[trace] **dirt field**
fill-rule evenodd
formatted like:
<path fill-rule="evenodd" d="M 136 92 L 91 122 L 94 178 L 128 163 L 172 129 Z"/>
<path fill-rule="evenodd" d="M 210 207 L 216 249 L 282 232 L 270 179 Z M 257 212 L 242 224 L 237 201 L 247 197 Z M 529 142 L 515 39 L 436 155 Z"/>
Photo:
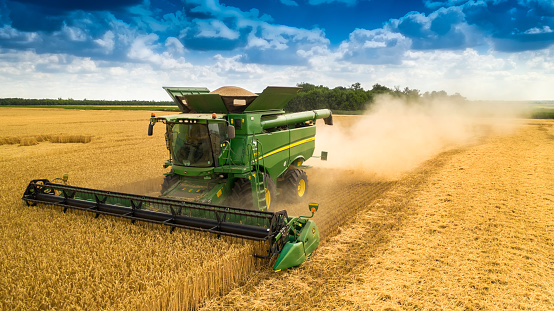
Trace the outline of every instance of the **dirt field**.
<path fill-rule="evenodd" d="M 371 173 L 371 166 L 361 170 L 336 168 L 330 163 L 315 164 L 308 172 L 310 185 L 308 200 L 321 203 L 315 219 L 321 231 L 323 242 L 310 259 L 298 268 L 274 273 L 266 266 L 256 271 L 245 282 L 238 278 L 229 285 L 240 285 L 205 303 L 204 309 L 311 310 L 498 310 L 506 309 L 554 310 L 554 121 L 501 119 L 493 121 L 508 124 L 512 131 L 502 135 L 485 120 L 459 128 L 479 128 L 478 134 L 440 144 L 428 137 L 396 161 L 404 163 L 406 158 L 418 158 L 394 177 Z M 33 178 L 56 178 L 67 172 L 73 185 L 151 194 L 158 188 L 166 155 L 162 127 L 155 127 L 155 137 L 146 138 L 148 112 L 0 109 L 0 138 L 7 142 L 23 139 L 37 144 L 26 146 L 15 144 L 0 145 L 0 169 L 5 180 L 0 186 L 0 309 L 48 309 L 48 288 L 70 289 L 69 293 L 83 294 L 73 284 L 81 269 L 65 271 L 59 263 L 69 261 L 78 265 L 94 265 L 89 260 L 72 258 L 75 246 L 108 266 L 111 260 L 124 270 L 128 261 L 134 273 L 143 273 L 138 257 L 155 263 L 157 258 L 189 255 L 177 249 L 191 243 L 185 236 L 172 236 L 159 230 L 134 227 L 125 222 L 97 220 L 85 215 L 67 215 L 54 208 L 28 208 L 20 199 L 26 184 Z M 96 297 L 93 305 L 100 309 L 119 308 L 122 300 L 137 304 L 140 299 L 167 293 L 167 285 L 176 283 L 186 265 L 176 265 L 164 273 L 164 269 L 149 271 L 149 283 L 143 282 L 142 291 L 131 287 L 125 289 L 137 297 L 113 296 L 119 303 L 107 304 Z M 103 269 L 98 270 L 85 292 L 92 297 L 99 284 L 104 292 L 115 290 L 134 279 L 114 277 L 117 273 L 110 267 Z M 63 137 L 74 135 L 90 137 L 89 143 L 53 143 L 35 136 Z M 98 248 L 113 249 L 125 247 L 112 258 L 109 253 L 96 254 L 93 247 L 83 249 L 74 234 L 90 235 L 85 242 Z M 307 214 L 307 202 L 291 205 L 279 204 L 292 215 Z M 58 292 L 57 308 L 68 309 L 71 294 Z M 156 249 L 160 239 L 173 250 Z M 416 151 L 432 144 L 434 153 Z M 338 127 L 348 123 L 344 117 L 336 119 Z M 141 244 L 150 231 L 155 237 Z M 121 238 L 126 235 L 121 244 L 111 244 Z M 409 144 L 411 139 L 402 139 L 403 144 Z M 65 224 L 70 217 L 74 225 Z M 382 149 L 385 154 L 395 149 Z M 86 299 L 79 306 L 87 306 Z"/>
<path fill-rule="evenodd" d="M 308 262 L 298 268 L 279 273 L 262 271 L 243 286 L 207 304 L 204 309 L 315 310 L 554 310 L 554 121 L 525 121 L 512 135 L 483 138 L 471 146 L 443 152 L 395 182 L 379 183 L 351 178 L 350 186 L 335 189 L 341 194 L 324 192 L 320 198 L 325 207 L 343 210 L 359 210 L 355 217 L 349 216 L 339 233 L 322 245 Z"/>

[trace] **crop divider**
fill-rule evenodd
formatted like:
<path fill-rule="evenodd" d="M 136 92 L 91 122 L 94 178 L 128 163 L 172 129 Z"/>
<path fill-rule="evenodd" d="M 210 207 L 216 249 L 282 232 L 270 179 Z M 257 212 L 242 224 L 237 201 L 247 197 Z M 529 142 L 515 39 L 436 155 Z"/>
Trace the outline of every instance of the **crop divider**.
<path fill-rule="evenodd" d="M 100 210 L 101 205 L 105 204 L 106 200 L 107 200 L 108 196 L 104 196 L 104 198 L 102 199 L 100 199 L 100 196 L 96 194 L 94 194 L 95 202 L 96 200 L 96 205 L 90 209 L 95 210 Z M 97 218 L 99 217 L 99 213 L 96 213 L 95 218 Z M 67 206 L 64 208 L 64 212 L 66 211 L 68 207 Z"/>
<path fill-rule="evenodd" d="M 73 199 L 76 193 L 75 191 L 62 190 L 62 192 L 64 199 L 63 203 L 66 204 L 67 204 L 68 199 Z M 68 207 L 65 207 L 63 210 L 64 214 L 65 213 Z"/>

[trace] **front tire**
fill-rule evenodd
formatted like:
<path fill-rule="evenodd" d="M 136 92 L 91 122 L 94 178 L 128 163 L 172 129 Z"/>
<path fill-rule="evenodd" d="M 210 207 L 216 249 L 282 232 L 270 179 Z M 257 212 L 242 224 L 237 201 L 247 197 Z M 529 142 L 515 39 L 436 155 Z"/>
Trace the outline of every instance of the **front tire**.
<path fill-rule="evenodd" d="M 272 207 L 270 206 L 275 206 L 276 190 L 276 186 L 272 178 L 267 175 L 265 181 L 265 185 L 264 189 L 265 193 L 266 203 L 267 210 L 268 210 Z"/>
<path fill-rule="evenodd" d="M 252 210 L 256 209 L 254 206 L 252 188 L 250 180 L 246 179 L 236 179 L 234 185 L 232 189 L 230 205 L 236 207 L 248 209 Z M 275 184 L 271 178 L 266 175 L 266 179 L 264 185 L 264 193 L 266 200 L 266 210 L 268 210 L 272 204 L 274 205 L 276 193 L 276 188 Z"/>
<path fill-rule="evenodd" d="M 236 207 L 247 209 L 253 209 L 252 194 L 251 188 L 251 184 L 249 180 L 240 178 L 235 180 L 230 197 L 230 202 L 229 202 L 231 206 Z"/>
<path fill-rule="evenodd" d="M 299 202 L 306 197 L 308 190 L 308 181 L 307 174 L 303 170 L 295 169 L 289 169 L 284 175 L 284 197 L 287 201 L 292 202 Z"/>

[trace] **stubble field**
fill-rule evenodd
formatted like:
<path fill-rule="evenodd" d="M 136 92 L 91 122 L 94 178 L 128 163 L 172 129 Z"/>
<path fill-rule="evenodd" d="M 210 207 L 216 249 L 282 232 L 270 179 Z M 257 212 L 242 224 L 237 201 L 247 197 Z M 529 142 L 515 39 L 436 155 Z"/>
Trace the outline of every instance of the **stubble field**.
<path fill-rule="evenodd" d="M 309 172 L 310 190 L 308 200 L 321 203 L 315 220 L 322 232 L 323 242 L 310 259 L 298 268 L 272 274 L 268 266 L 257 266 L 251 256 L 252 245 L 224 241 L 180 231 L 170 235 L 168 230 L 79 213 L 62 214 L 59 208 L 27 206 L 19 200 L 26 185 L 33 178 L 54 178 L 69 173 L 71 183 L 79 186 L 139 192 L 152 192 L 164 171 L 161 164 L 167 158 L 162 127 L 155 127 L 155 137 L 146 136 L 148 113 L 139 112 L 2 109 L 0 138 L 15 143 L 0 145 L 0 169 L 4 178 L 0 200 L 0 309 L 181 309 L 201 307 L 205 309 L 312 310 L 494 310 L 507 309 L 550 310 L 554 308 L 554 122 L 506 119 L 493 121 L 507 124 L 513 130 L 503 133 L 488 128 L 491 120 L 479 120 L 479 131 L 468 140 L 455 141 L 422 156 L 403 172 L 388 176 L 364 170 L 317 162 Z M 90 137 L 90 142 L 56 143 L 36 135 Z M 307 203 L 291 205 L 280 204 L 292 214 L 306 214 Z M 353 117 L 338 117 L 337 125 L 351 124 Z"/>

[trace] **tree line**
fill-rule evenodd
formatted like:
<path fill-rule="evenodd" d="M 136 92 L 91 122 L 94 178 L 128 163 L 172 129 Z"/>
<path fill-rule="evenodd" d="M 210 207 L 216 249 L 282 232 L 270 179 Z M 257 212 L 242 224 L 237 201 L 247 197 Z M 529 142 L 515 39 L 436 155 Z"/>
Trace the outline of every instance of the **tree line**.
<path fill-rule="evenodd" d="M 0 98 L 0 105 L 9 106 L 83 106 L 87 105 L 94 106 L 171 106 L 176 104 L 172 101 L 151 101 L 129 100 L 93 100 L 85 99 L 81 100 L 69 99 L 64 99 L 60 98 L 56 99 L 34 99 L 12 98 Z"/>
<path fill-rule="evenodd" d="M 426 100 L 443 99 L 448 99 L 462 102 L 467 100 L 458 93 L 449 96 L 446 91 L 435 91 L 422 93 L 416 89 L 410 89 L 407 87 L 401 90 L 398 86 L 392 89 L 377 83 L 373 85 L 372 90 L 364 90 L 359 83 L 355 83 L 348 87 L 339 86 L 332 89 L 321 85 L 317 86 L 309 83 L 300 83 L 296 85 L 302 88 L 294 98 L 285 106 L 285 110 L 292 112 L 325 108 L 333 110 L 346 111 L 362 111 L 366 109 L 375 102 L 375 98 L 380 95 L 386 94 L 392 97 L 404 100 L 410 102 L 418 102 Z"/>

